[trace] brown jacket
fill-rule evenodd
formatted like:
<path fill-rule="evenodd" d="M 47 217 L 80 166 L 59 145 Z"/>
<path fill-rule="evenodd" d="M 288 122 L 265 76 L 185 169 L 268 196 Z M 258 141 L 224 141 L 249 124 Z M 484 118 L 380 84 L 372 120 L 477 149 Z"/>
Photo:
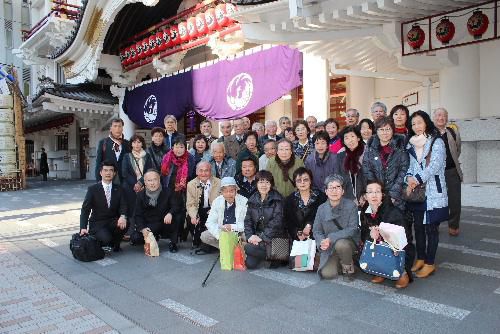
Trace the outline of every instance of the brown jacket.
<path fill-rule="evenodd" d="M 187 183 L 187 193 L 186 204 L 187 214 L 191 217 L 196 217 L 198 213 L 199 204 L 202 190 L 199 186 L 200 182 L 198 178 L 196 178 Z M 213 176 L 210 179 L 211 186 L 209 196 L 209 205 L 211 206 L 213 201 L 220 193 L 220 179 Z"/>
<path fill-rule="evenodd" d="M 245 148 L 245 144 L 242 142 L 242 144 L 238 144 L 238 142 L 236 139 L 236 135 L 232 135 L 227 137 L 224 141 L 225 150 L 226 156 L 228 156 L 232 158 L 232 159 L 236 161 L 239 153 Z"/>
<path fill-rule="evenodd" d="M 446 127 L 447 138 L 450 151 L 451 154 L 456 167 L 457 172 L 460 176 L 460 180 L 463 181 L 463 173 L 461 169 L 459 159 L 461 152 L 461 140 L 458 128 L 454 127 L 453 126 L 453 130 L 456 136 L 456 140 L 454 137 L 452 133 L 451 132 L 452 130 L 448 127 Z"/>

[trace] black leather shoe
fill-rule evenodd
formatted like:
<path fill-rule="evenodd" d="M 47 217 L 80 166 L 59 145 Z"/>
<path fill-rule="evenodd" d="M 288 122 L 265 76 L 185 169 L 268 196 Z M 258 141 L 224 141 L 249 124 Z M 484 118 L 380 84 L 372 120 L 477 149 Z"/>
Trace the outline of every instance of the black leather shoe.
<path fill-rule="evenodd" d="M 176 253 L 178 251 L 178 247 L 177 247 L 176 243 L 171 242 L 169 245 L 169 251 L 172 253 Z"/>

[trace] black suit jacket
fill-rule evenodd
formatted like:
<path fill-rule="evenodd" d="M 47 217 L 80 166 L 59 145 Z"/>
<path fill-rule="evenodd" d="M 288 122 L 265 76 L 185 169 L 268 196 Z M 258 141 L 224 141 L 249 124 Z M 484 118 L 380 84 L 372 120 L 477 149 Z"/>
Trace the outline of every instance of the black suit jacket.
<path fill-rule="evenodd" d="M 145 227 L 157 224 L 163 224 L 164 217 L 169 213 L 170 213 L 174 216 L 181 211 L 180 203 L 182 202 L 175 199 L 178 197 L 172 196 L 173 191 L 163 189 L 160 194 L 157 200 L 157 205 L 154 207 L 149 204 L 149 199 L 146 194 L 145 189 L 137 194 L 134 217 L 137 231 L 141 231 Z"/>
<path fill-rule="evenodd" d="M 110 207 L 108 208 L 105 194 L 101 181 L 96 184 L 89 186 L 81 209 L 80 222 L 80 229 L 87 229 L 88 223 L 92 224 L 99 223 L 111 223 L 117 220 L 121 215 L 126 215 L 127 211 L 125 198 L 122 190 L 119 185 L 113 184 L 111 192 L 111 200 Z"/>
<path fill-rule="evenodd" d="M 126 154 L 131 152 L 130 144 L 128 140 L 123 140 L 122 145 L 122 149 L 118 159 L 116 159 L 116 155 L 113 146 L 114 142 L 111 138 L 107 137 L 99 141 L 97 147 L 97 151 L 95 173 L 96 181 L 101 181 L 100 170 L 100 166 L 102 162 L 106 160 L 115 162 L 117 169 L 117 175 L 113 181 L 115 183 L 121 183 L 123 179 L 122 172 L 122 161 Z"/>
<path fill-rule="evenodd" d="M 171 143 L 173 144 L 175 140 L 179 137 L 184 139 L 185 142 L 186 140 L 186 139 L 185 135 L 176 131 L 173 133 L 172 134 Z M 165 131 L 165 137 L 164 141 L 167 148 L 167 150 L 166 152 L 170 151 L 171 147 L 170 143 L 169 142 L 169 136 Z M 186 148 L 187 150 L 187 147 Z"/>

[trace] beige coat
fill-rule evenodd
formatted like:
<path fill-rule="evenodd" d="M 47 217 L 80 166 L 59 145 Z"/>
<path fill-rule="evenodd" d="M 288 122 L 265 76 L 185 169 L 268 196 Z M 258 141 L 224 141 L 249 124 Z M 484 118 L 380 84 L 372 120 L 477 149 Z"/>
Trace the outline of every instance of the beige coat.
<path fill-rule="evenodd" d="M 202 189 L 198 187 L 200 184 L 199 178 L 195 178 L 188 183 L 187 188 L 187 193 L 186 204 L 187 214 L 191 217 L 196 217 L 198 213 L 199 203 L 201 195 Z M 210 179 L 211 186 L 209 196 L 209 205 L 212 206 L 213 201 L 219 196 L 220 192 L 220 179 L 213 176 Z"/>
<path fill-rule="evenodd" d="M 456 141 L 454 138 L 449 127 L 447 127 L 446 130 L 449 148 L 454 162 L 461 181 L 463 181 L 463 173 L 461 169 L 459 159 L 461 152 L 461 140 L 458 128 L 454 127 L 453 129 L 456 135 Z"/>

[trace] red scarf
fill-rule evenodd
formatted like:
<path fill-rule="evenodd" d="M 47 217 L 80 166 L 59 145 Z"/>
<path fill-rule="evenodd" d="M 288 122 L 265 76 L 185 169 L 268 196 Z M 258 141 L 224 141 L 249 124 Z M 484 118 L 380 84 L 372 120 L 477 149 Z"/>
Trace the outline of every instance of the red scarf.
<path fill-rule="evenodd" d="M 407 135 L 408 133 L 408 129 L 405 127 L 401 128 L 395 128 L 395 131 L 393 131 L 397 134 Z"/>
<path fill-rule="evenodd" d="M 388 145 L 384 146 L 381 146 L 380 149 L 380 157 L 382 164 L 384 168 L 387 168 L 389 155 L 393 152 L 393 148 Z"/>
<path fill-rule="evenodd" d="M 351 174 L 356 175 L 359 171 L 361 166 L 360 162 L 360 158 L 361 156 L 364 152 L 364 144 L 361 140 L 358 145 L 353 152 L 350 149 L 346 148 L 346 156 L 344 160 L 344 169 L 351 172 Z"/>
<path fill-rule="evenodd" d="M 161 168 L 161 172 L 163 176 L 169 175 L 171 166 L 173 163 L 177 168 L 177 176 L 172 175 L 169 177 L 175 177 L 175 192 L 186 190 L 187 185 L 188 169 L 188 158 L 189 154 L 186 150 L 183 155 L 179 157 L 174 154 L 173 150 L 170 150 L 164 157 L 162 161 Z"/>

